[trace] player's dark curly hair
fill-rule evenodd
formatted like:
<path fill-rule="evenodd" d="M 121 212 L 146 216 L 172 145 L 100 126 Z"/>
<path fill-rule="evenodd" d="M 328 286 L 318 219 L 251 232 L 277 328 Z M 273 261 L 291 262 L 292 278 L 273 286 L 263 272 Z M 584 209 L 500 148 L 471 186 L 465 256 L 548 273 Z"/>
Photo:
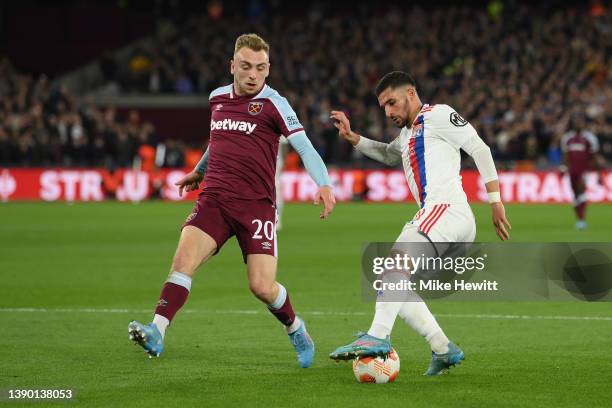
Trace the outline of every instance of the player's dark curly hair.
<path fill-rule="evenodd" d="M 394 89 L 400 86 L 407 85 L 415 86 L 416 88 L 416 83 L 413 77 L 409 73 L 401 71 L 394 71 L 384 75 L 377 85 L 375 89 L 375 93 L 377 97 L 386 89 L 390 87 L 390 88 Z"/>

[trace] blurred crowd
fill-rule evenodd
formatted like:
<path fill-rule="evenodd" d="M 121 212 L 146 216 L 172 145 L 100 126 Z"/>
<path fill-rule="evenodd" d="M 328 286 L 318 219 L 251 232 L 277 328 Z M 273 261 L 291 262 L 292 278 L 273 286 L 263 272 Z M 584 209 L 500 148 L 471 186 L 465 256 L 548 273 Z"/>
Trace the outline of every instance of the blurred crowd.
<path fill-rule="evenodd" d="M 110 169 L 136 166 L 146 169 L 157 167 L 182 167 L 185 163 L 186 147 L 179 141 L 168 139 L 161 145 L 164 149 L 159 149 L 160 141 L 153 124 L 142 120 L 137 110 L 119 111 L 113 107 L 99 108 L 89 103 L 77 103 L 75 97 L 63 86 L 52 86 L 45 75 L 35 78 L 31 75 L 18 73 L 7 59 L 3 57 L 0 61 L 0 165 L 35 166 L 103 166 Z"/>
<path fill-rule="evenodd" d="M 232 12 L 219 0 L 209 2 L 208 13 L 189 17 L 179 22 L 161 21 L 153 45 L 136 48 L 127 60 L 117 60 L 107 54 L 99 62 L 106 86 L 121 93 L 170 93 L 207 95 L 212 89 L 231 82 L 228 63 L 236 36 L 245 32 L 257 32 L 271 43 L 271 74 L 267 82 L 290 100 L 319 153 L 332 165 L 371 165 L 339 139 L 328 117 L 331 108 L 348 111 L 354 129 L 371 138 L 386 141 L 399 133 L 383 116 L 373 92 L 377 80 L 390 70 L 408 70 L 415 77 L 422 102 L 450 104 L 475 126 L 502 166 L 526 169 L 552 167 L 560 163 L 559 141 L 577 115 L 587 118 L 587 128 L 599 137 L 603 156 L 612 163 L 612 13 L 599 2 L 550 9 L 523 3 L 494 1 L 480 7 L 442 6 L 425 10 L 418 5 L 381 7 L 373 3 L 358 3 L 347 13 L 346 7 L 327 3 L 312 3 L 299 12 L 282 11 L 283 3 L 252 1 L 243 13 Z M 37 161 L 68 164 L 99 164 L 112 159 L 120 166 L 144 144 L 154 144 L 157 136 L 152 125 L 127 119 L 119 120 L 113 109 L 100 110 L 89 107 L 77 107 L 66 91 L 50 89 L 47 79 L 8 73 L 4 63 L 0 75 L 0 154 L 25 158 L 36 157 Z M 119 148 L 120 144 L 130 144 L 130 148 Z"/>

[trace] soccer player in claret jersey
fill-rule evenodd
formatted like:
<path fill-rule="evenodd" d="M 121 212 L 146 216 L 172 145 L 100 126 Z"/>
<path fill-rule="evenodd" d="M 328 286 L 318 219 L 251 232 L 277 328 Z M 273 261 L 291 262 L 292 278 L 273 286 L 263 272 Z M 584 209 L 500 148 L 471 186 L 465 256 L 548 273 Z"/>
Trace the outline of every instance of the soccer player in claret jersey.
<path fill-rule="evenodd" d="M 401 131 L 391 143 L 382 143 L 364 137 L 352 131 L 348 117 L 342 111 L 332 111 L 331 117 L 334 121 L 340 135 L 366 156 L 391 166 L 402 163 L 410 190 L 420 208 L 412 220 L 405 224 L 392 250 L 400 255 L 413 250 L 419 252 L 408 255 L 418 257 L 423 249 L 429 251 L 428 256 L 442 256 L 452 243 L 469 243 L 474 241 L 476 230 L 475 220 L 462 187 L 460 173 L 460 149 L 469 154 L 474 160 L 486 187 L 491 205 L 493 222 L 498 236 L 503 240 L 509 239 L 509 225 L 500 196 L 498 177 L 489 147 L 482 141 L 473 127 L 448 105 L 440 104 L 433 105 L 423 104 L 418 96 L 414 79 L 408 73 L 396 71 L 385 75 L 377 85 L 376 92 L 379 104 L 386 114 Z M 433 354 L 426 375 L 441 374 L 464 358 L 464 352 L 449 340 L 423 301 L 415 294 L 410 301 L 390 301 L 385 292 L 380 290 L 377 300 L 374 319 L 368 332 L 360 334 L 357 340 L 332 352 L 329 357 L 336 360 L 352 359 L 360 356 L 387 355 L 390 351 L 390 334 L 397 315 L 429 342 Z"/>
<path fill-rule="evenodd" d="M 307 171 L 320 188 L 315 196 L 315 205 L 322 201 L 324 207 L 319 218 L 326 218 L 332 211 L 335 201 L 326 167 L 308 139 L 294 111 L 286 100 L 265 83 L 269 70 L 269 45 L 255 33 L 238 36 L 231 65 L 234 83 L 215 89 L 210 95 L 211 118 L 209 147 L 194 170 L 178 181 L 179 193 L 196 190 L 205 176 L 205 184 L 193 211 L 186 219 L 172 264 L 171 272 L 162 289 L 152 323 L 146 325 L 133 320 L 128 327 L 129 336 L 151 356 L 159 356 L 163 349 L 163 339 L 167 328 L 177 312 L 187 300 L 193 276 L 199 266 L 216 254 L 231 236 L 236 236 L 246 264 L 250 290 L 286 328 L 290 340 L 295 349 L 300 366 L 305 368 L 311 366 L 314 356 L 314 344 L 307 331 L 304 321 L 295 315 L 288 292 L 285 287 L 276 281 L 277 261 L 275 190 L 275 170 L 280 135 L 284 135 L 301 157 Z"/>
<path fill-rule="evenodd" d="M 599 143 L 597 137 L 592 133 L 585 129 L 585 122 L 582 115 L 576 115 L 573 119 L 574 129 L 564 134 L 561 140 L 561 149 L 563 153 L 563 164 L 561 169 L 562 173 L 569 173 L 571 187 L 574 193 L 574 200 L 573 205 L 577 220 L 575 229 L 584 230 L 587 226 L 585 218 L 586 213 L 587 199 L 585 180 L 585 173 L 600 166 L 597 154 L 599 150 Z"/>

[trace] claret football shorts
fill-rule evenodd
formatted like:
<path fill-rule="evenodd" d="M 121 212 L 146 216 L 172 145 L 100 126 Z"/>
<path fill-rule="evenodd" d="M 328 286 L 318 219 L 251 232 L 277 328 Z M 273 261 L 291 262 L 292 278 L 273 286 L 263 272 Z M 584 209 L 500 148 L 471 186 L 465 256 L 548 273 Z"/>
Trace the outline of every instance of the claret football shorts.
<path fill-rule="evenodd" d="M 221 199 L 201 194 L 192 212 L 187 218 L 183 226 L 191 225 L 200 229 L 212 237 L 217 243 L 216 254 L 230 237 L 235 235 L 241 249 L 245 263 L 249 254 L 267 254 L 277 257 L 277 246 L 276 231 L 277 213 L 275 205 L 268 200 L 241 200 Z"/>

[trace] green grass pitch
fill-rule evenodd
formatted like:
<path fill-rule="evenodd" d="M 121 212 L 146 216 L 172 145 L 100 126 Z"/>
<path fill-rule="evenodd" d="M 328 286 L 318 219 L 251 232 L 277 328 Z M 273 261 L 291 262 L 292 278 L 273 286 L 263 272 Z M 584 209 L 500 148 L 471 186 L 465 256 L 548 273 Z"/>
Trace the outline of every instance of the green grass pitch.
<path fill-rule="evenodd" d="M 76 390 L 75 406 L 142 407 L 232 406 L 297 407 L 305 406 L 414 407 L 611 407 L 612 361 L 612 303 L 531 303 L 433 302 L 429 305 L 450 338 L 464 349 L 467 361 L 444 376 L 433 378 L 421 376 L 429 362 L 428 345 L 398 318 L 392 339 L 401 359 L 401 371 L 396 383 L 384 385 L 357 384 L 349 364 L 333 362 L 326 357 L 331 350 L 350 341 L 355 331 L 368 329 L 374 306 L 361 300 L 359 270 L 361 245 L 373 241 L 392 241 L 417 209 L 411 204 L 339 204 L 330 220 L 318 221 L 318 209 L 310 205 L 286 205 L 283 229 L 279 235 L 279 279 L 288 289 L 297 312 L 304 317 L 318 349 L 315 364 L 307 370 L 299 368 L 285 332 L 249 292 L 244 268 L 235 239 L 230 241 L 214 259 L 198 271 L 188 302 L 167 333 L 165 353 L 158 359 L 150 359 L 127 339 L 127 323 L 133 318 L 148 321 L 168 270 L 178 237 L 180 225 L 191 210 L 192 204 L 144 203 L 137 205 L 117 203 L 76 204 L 12 203 L 0 205 L 0 388 L 71 388 Z M 588 208 L 589 230 L 576 233 L 571 207 L 559 205 L 507 205 L 514 241 L 611 241 L 612 206 L 593 205 Z M 475 206 L 479 241 L 495 240 L 487 204 Z M 564 316 L 600 318 L 596 319 L 568 319 Z"/>

